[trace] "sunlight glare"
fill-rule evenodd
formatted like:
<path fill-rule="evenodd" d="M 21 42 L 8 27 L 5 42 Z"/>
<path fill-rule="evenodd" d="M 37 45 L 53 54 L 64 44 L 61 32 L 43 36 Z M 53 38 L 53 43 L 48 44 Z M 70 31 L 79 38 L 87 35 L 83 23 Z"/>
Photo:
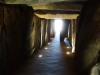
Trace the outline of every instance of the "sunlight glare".
<path fill-rule="evenodd" d="M 54 26 L 56 34 L 59 34 L 60 33 L 62 29 L 63 21 L 60 19 L 56 19 L 54 23 Z"/>

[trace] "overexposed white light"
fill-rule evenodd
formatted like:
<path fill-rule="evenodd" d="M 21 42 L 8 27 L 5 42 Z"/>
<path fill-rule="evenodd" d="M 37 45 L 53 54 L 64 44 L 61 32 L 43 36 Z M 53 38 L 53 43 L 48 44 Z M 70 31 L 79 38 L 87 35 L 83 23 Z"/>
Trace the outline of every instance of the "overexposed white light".
<path fill-rule="evenodd" d="M 40 58 L 44 56 L 40 54 L 38 57 Z"/>
<path fill-rule="evenodd" d="M 61 32 L 63 24 L 63 21 L 60 19 L 56 19 L 54 23 L 54 26 L 56 34 L 59 34 Z"/>
<path fill-rule="evenodd" d="M 66 52 L 67 55 L 70 55 L 72 53 L 70 52 Z"/>
<path fill-rule="evenodd" d="M 47 47 L 44 49 L 49 49 Z"/>

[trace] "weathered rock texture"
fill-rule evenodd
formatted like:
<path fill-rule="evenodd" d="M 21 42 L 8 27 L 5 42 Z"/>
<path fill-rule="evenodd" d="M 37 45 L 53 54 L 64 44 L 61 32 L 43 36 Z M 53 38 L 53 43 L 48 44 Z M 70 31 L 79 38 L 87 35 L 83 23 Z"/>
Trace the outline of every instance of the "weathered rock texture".
<path fill-rule="evenodd" d="M 46 32 L 45 39 L 46 43 L 50 41 L 49 40 L 50 36 L 49 38 L 50 34 L 49 24 L 49 20 L 46 19 Z"/>
<path fill-rule="evenodd" d="M 92 66 L 95 64 L 96 57 L 98 53 L 98 52 L 100 49 L 100 0 L 99 2 L 96 0 L 91 0 L 94 1 L 89 3 L 90 4 L 86 4 L 82 11 L 78 25 L 77 39 L 76 42 L 77 40 L 76 45 L 76 54 L 77 66 L 79 75 L 87 75 Z"/>
<path fill-rule="evenodd" d="M 32 31 L 33 23 L 32 24 L 33 20 L 33 12 L 34 14 L 32 7 L 30 7 L 23 5 L 3 5 L 2 8 L 0 6 L 0 16 L 1 14 L 0 19 L 1 19 L 0 22 L 0 35 L 1 35 L 0 37 L 2 41 L 2 42 L 0 41 L 0 45 L 1 49 L 0 50 L 2 55 L 0 55 L 2 58 L 3 68 L 8 70 L 9 71 L 14 70 L 21 61 L 25 58 L 30 55 L 30 50 L 32 50 L 33 46 L 33 45 L 31 46 L 30 44 L 32 43 L 30 42 L 32 38 L 31 37 L 30 35 Z"/>
<path fill-rule="evenodd" d="M 6 72 L 7 71 L 11 71 L 15 69 L 19 63 L 24 60 L 24 59 L 33 55 L 34 50 L 36 51 L 42 47 L 49 41 L 50 41 L 50 39 L 51 33 L 50 35 L 51 25 L 50 20 L 42 19 L 38 17 L 35 14 L 34 16 L 34 12 L 32 8 L 33 7 L 29 7 L 25 5 L 2 5 L 4 6 L 0 6 L 0 70 L 3 74 L 8 72 Z"/>
<path fill-rule="evenodd" d="M 46 31 L 46 20 L 45 19 L 41 19 L 41 47 L 43 47 L 46 43 L 45 39 Z"/>
<path fill-rule="evenodd" d="M 50 33 L 51 25 L 50 20 L 46 20 L 46 42 L 49 42 L 50 40 Z"/>
<path fill-rule="evenodd" d="M 71 19 L 73 20 L 70 20 L 69 29 L 69 40 L 72 47 L 72 53 L 76 52 L 75 51 L 75 47 L 76 35 L 76 26 L 77 28 L 76 24 L 76 20 L 75 19 Z"/>
<path fill-rule="evenodd" d="M 51 21 L 50 25 L 51 23 L 51 27 L 50 34 L 52 38 L 55 36 L 55 32 L 54 25 L 54 20 L 53 19 L 49 20 Z"/>
<path fill-rule="evenodd" d="M 6 43 L 5 37 L 6 38 L 5 34 L 4 21 L 4 10 L 3 6 L 0 6 L 0 75 L 4 74 L 8 71 L 6 71 L 7 61 L 7 54 L 6 56 L 7 52 L 6 46 L 7 48 Z"/>
<path fill-rule="evenodd" d="M 41 45 L 41 20 L 38 16 L 34 15 L 34 30 L 35 30 L 34 34 L 35 32 L 34 37 L 34 42 L 35 50 L 36 50 L 40 49 Z"/>

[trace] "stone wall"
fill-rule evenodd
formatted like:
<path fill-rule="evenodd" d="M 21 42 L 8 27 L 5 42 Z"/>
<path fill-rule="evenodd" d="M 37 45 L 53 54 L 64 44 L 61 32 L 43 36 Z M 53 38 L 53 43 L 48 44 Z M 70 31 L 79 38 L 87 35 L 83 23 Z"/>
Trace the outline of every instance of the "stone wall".
<path fill-rule="evenodd" d="M 32 34 L 29 32 L 32 32 L 33 22 L 32 24 L 33 20 L 32 21 L 34 12 L 32 8 L 33 7 L 29 7 L 25 5 L 3 5 L 2 8 L 0 6 L 0 11 L 3 11 L 1 12 L 0 13 L 1 16 L 0 17 L 1 21 L 0 19 L 0 45 L 1 50 L 0 48 L 1 51 L 0 51 L 2 55 L 0 55 L 2 58 L 1 62 L 0 63 L 3 63 L 2 68 L 3 69 L 4 67 L 4 70 L 7 69 L 7 71 L 10 71 L 15 69 L 19 63 L 22 63 L 20 62 L 24 60 L 23 59 L 29 56 L 30 56 L 30 50 L 32 50 L 33 46 L 29 45 L 31 44 L 30 40 L 31 40 L 30 34 Z M 5 70 L 3 74 L 6 73 L 7 73 Z"/>
<path fill-rule="evenodd" d="M 54 25 L 54 20 L 53 19 L 49 20 L 51 21 L 50 25 L 51 23 L 51 29 L 50 34 L 52 38 L 55 36 L 55 32 Z"/>
<path fill-rule="evenodd" d="M 45 40 L 47 44 L 48 40 L 48 33 L 47 35 L 48 31 L 47 28 L 48 30 L 48 20 L 46 20 L 46 31 Z"/>
<path fill-rule="evenodd" d="M 43 47 L 46 43 L 45 39 L 46 31 L 46 20 L 45 19 L 41 19 L 41 47 Z"/>
<path fill-rule="evenodd" d="M 33 55 L 34 51 L 38 51 L 38 49 L 39 49 L 45 45 L 49 40 L 50 42 L 50 35 L 51 37 L 50 33 L 51 27 L 50 28 L 51 23 L 50 25 L 50 20 L 42 19 L 35 15 L 34 16 L 34 12 L 32 8 L 33 7 L 31 7 L 24 5 L 4 5 L 0 6 L 0 75 L 1 75 L 1 71 L 3 75 L 6 75 L 16 69 L 21 62 L 22 62 L 27 58 Z M 48 41 L 45 40 L 48 39 Z"/>
<path fill-rule="evenodd" d="M 50 35 L 51 25 L 51 20 L 44 19 L 42 18 L 37 17 L 39 16 L 34 15 L 34 21 L 33 19 L 34 23 L 34 43 L 35 51 L 39 51 L 37 50 L 41 48 L 45 45 L 46 45 L 46 42 L 47 44 L 50 40 L 51 34 Z"/>
<path fill-rule="evenodd" d="M 34 34 L 35 32 L 34 37 L 34 41 L 35 51 L 39 49 L 40 49 L 41 45 L 41 20 L 38 16 L 34 15 L 34 30 L 35 30 Z"/>
<path fill-rule="evenodd" d="M 0 75 L 8 73 L 7 72 L 6 68 L 7 64 L 7 55 L 6 42 L 5 37 L 6 39 L 5 35 L 6 31 L 5 33 L 4 20 L 4 10 L 3 6 L 0 6 Z"/>
<path fill-rule="evenodd" d="M 99 2 L 96 0 L 91 0 L 94 2 L 90 2 L 84 6 L 84 7 L 81 14 L 78 25 L 77 39 L 76 42 L 77 40 L 76 47 L 76 60 L 77 68 L 79 75 L 89 75 L 88 73 L 93 65 L 95 64 L 96 59 L 98 52 L 100 49 L 100 2 Z"/>
<path fill-rule="evenodd" d="M 46 42 L 49 42 L 50 40 L 50 33 L 51 25 L 50 20 L 46 20 Z"/>
<path fill-rule="evenodd" d="M 73 18 L 70 22 L 70 26 L 69 29 L 70 27 L 69 31 L 70 29 L 69 36 L 70 43 L 72 47 L 72 53 L 76 52 L 75 51 L 75 47 L 76 37 L 76 29 L 77 25 L 76 24 L 76 20 L 74 19 Z"/>

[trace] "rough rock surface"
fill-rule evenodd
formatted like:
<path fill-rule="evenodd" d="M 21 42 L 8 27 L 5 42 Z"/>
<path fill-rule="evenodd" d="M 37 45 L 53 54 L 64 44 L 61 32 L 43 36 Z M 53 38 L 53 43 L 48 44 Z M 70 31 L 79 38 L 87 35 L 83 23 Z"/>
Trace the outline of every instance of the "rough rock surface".
<path fill-rule="evenodd" d="M 0 57 L 2 57 L 2 63 L 5 65 L 1 68 L 3 69 L 3 68 L 8 70 L 9 72 L 12 68 L 14 71 L 14 67 L 15 69 L 20 62 L 21 64 L 21 61 L 25 58 L 30 55 L 29 52 L 28 54 L 29 50 L 31 50 L 30 44 L 29 46 L 28 44 L 31 42 L 29 41 L 31 38 L 29 34 L 30 33 L 30 29 L 32 25 L 33 12 L 34 14 L 32 7 L 31 7 L 24 5 L 4 5 L 3 7 L 2 5 L 2 9 L 0 6 L 0 16 L 1 14 L 0 19 L 1 19 L 0 22 L 0 36 L 1 34 L 0 39 L 1 37 L 0 42 L 0 48 L 1 48 L 0 50 L 1 54 L 0 52 Z M 6 73 L 6 71 L 3 72 Z M 28 46 L 27 48 L 27 44 Z M 27 55 L 26 53 L 27 52 Z"/>
<path fill-rule="evenodd" d="M 77 40 L 76 47 L 76 57 L 78 69 L 79 74 L 83 74 L 84 75 L 88 74 L 87 71 L 88 73 L 90 69 L 93 65 L 96 59 L 96 55 L 97 57 L 98 52 L 100 49 L 100 2 L 98 2 L 94 0 L 93 0 L 94 2 L 89 3 L 91 4 L 86 4 L 82 11 L 79 21 L 78 27 L 77 31 L 78 30 L 77 34 L 77 38 L 76 42 Z M 87 74 L 84 74 L 85 73 Z"/>

